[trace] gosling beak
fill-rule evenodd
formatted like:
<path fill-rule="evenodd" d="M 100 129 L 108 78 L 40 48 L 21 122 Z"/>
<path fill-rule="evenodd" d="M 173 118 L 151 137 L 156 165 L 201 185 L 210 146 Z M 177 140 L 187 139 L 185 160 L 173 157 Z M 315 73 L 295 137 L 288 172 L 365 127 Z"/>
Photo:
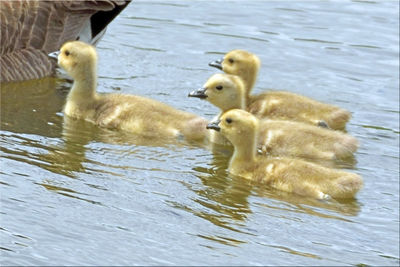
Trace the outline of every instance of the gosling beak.
<path fill-rule="evenodd" d="M 60 54 L 60 51 L 54 51 L 56 52 L 52 52 L 47 55 L 52 58 L 58 59 L 58 55 Z"/>
<path fill-rule="evenodd" d="M 208 97 L 205 92 L 206 92 L 207 88 L 200 88 L 196 90 L 195 90 L 191 92 L 190 92 L 188 96 L 191 97 L 196 97 L 202 99 L 204 99 Z"/>
<path fill-rule="evenodd" d="M 210 123 L 206 126 L 206 129 L 212 129 L 219 132 L 221 129 L 219 125 L 219 123 L 222 121 L 218 120 L 216 121 L 214 121 Z"/>
<path fill-rule="evenodd" d="M 223 70 L 222 63 L 224 59 L 225 58 L 221 58 L 221 59 L 213 61 L 209 63 L 209 66 L 217 68 L 221 70 Z"/>

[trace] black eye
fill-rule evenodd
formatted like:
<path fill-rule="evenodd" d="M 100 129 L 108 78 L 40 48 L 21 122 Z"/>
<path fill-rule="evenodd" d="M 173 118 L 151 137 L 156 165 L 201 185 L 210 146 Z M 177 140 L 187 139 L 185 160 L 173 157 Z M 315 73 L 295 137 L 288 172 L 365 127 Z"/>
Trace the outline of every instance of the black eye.
<path fill-rule="evenodd" d="M 230 58 L 227 60 L 231 63 L 234 63 L 234 59 Z"/>
<path fill-rule="evenodd" d="M 66 57 L 67 56 L 71 55 L 70 54 L 70 53 L 67 49 L 65 52 Z"/>
<path fill-rule="evenodd" d="M 232 123 L 232 119 L 230 118 L 226 118 L 226 120 L 225 120 L 228 124 Z"/>
<path fill-rule="evenodd" d="M 217 90 L 222 90 L 223 88 L 223 86 L 221 85 L 217 86 L 216 87 Z"/>

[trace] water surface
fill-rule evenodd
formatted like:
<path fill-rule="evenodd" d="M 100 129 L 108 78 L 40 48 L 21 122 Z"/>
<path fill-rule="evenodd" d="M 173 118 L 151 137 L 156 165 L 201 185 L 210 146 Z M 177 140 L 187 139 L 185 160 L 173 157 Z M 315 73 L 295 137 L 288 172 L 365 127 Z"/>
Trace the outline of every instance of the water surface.
<path fill-rule="evenodd" d="M 263 62 L 254 93 L 270 88 L 288 90 L 348 109 L 354 114 L 346 130 L 359 139 L 361 146 L 355 157 L 355 162 L 344 162 L 340 166 L 363 176 L 365 185 L 355 200 L 321 202 L 267 189 L 231 176 L 225 171 L 231 150 L 219 149 L 213 153 L 205 147 L 187 143 L 165 144 L 156 140 L 144 140 L 129 134 L 100 129 L 86 122 L 67 120 L 61 111 L 71 84 L 70 80 L 51 78 L 1 86 L 0 264 L 5 265 L 357 265 L 399 265 L 399 3 L 392 1 L 268 1 L 134 1 L 115 20 L 98 46 L 99 60 L 99 92 L 117 92 L 147 96 L 211 119 L 218 110 L 206 102 L 186 97 L 188 92 L 201 86 L 216 70 L 207 66 L 208 62 L 219 58 L 228 50 L 240 48 L 255 52 Z"/>

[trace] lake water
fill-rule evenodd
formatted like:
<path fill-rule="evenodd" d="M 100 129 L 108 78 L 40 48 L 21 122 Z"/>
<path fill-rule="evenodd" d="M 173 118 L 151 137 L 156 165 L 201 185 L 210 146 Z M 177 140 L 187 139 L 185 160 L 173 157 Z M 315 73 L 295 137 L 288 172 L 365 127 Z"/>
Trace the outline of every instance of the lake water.
<path fill-rule="evenodd" d="M 189 92 L 200 87 L 216 70 L 207 66 L 208 62 L 217 59 L 231 49 L 246 49 L 259 55 L 262 65 L 254 93 L 270 88 L 288 90 L 348 109 L 354 114 L 346 130 L 362 143 L 353 163 L 344 163 L 340 166 L 362 175 L 365 185 L 355 200 L 322 202 L 269 190 L 230 176 L 226 171 L 230 151 L 221 149 L 213 153 L 209 149 L 193 144 L 165 144 L 139 139 L 129 134 L 103 130 L 85 122 L 63 120 L 62 107 L 71 84 L 69 80 L 52 78 L 1 86 L 0 265 L 363 265 L 399 265 L 399 3 L 394 1 L 158 1 L 133 1 L 109 27 L 102 41 L 98 44 L 99 70 L 98 90 L 102 92 L 117 92 L 147 96 L 211 119 L 218 111 L 207 102 L 186 97 Z"/>

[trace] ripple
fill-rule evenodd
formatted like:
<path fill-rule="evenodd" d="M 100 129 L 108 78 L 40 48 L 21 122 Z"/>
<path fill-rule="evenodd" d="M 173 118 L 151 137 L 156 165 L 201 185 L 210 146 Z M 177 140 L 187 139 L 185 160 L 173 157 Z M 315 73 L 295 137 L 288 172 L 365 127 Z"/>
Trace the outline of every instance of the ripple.
<path fill-rule="evenodd" d="M 234 246 L 239 246 L 239 245 L 247 243 L 247 242 L 239 240 L 234 239 L 232 238 L 221 236 L 210 236 L 200 235 L 200 234 L 196 236 L 215 242 L 217 242 L 225 245 Z"/>
<path fill-rule="evenodd" d="M 298 12 L 302 13 L 306 12 L 304 10 L 289 8 L 274 8 L 277 10 L 287 11 L 294 12 Z"/>
<path fill-rule="evenodd" d="M 382 49 L 382 47 L 370 45 L 358 44 L 349 44 L 349 46 L 354 47 L 363 48 L 378 49 Z"/>
<path fill-rule="evenodd" d="M 16 252 L 14 250 L 3 247 L 0 246 L 0 250 L 1 250 L 12 252 Z"/>
<path fill-rule="evenodd" d="M 135 28 L 148 29 L 152 29 L 156 28 L 154 26 L 146 25 L 141 25 L 131 24 L 124 23 L 120 24 L 122 25 Z"/>
<path fill-rule="evenodd" d="M 146 17 L 128 16 L 130 17 L 125 17 L 125 18 L 133 20 L 138 20 L 149 21 L 164 22 L 168 22 L 172 23 L 175 21 L 171 19 L 152 18 Z"/>
<path fill-rule="evenodd" d="M 76 194 L 89 196 L 89 195 L 84 193 L 80 193 L 74 190 L 67 188 L 49 184 L 47 183 L 35 183 L 35 184 L 43 186 L 45 188 L 50 191 L 53 191 L 61 195 L 69 197 L 75 199 L 82 200 L 89 203 L 97 205 L 104 206 L 101 202 L 97 201 L 91 200 L 87 198 L 80 197 L 75 195 Z"/>
<path fill-rule="evenodd" d="M 148 78 L 155 75 L 134 75 L 126 77 L 116 77 L 104 76 L 99 75 L 99 78 L 102 79 L 117 80 L 115 81 L 122 80 L 132 80 L 142 78 Z M 121 88 L 114 88 L 114 90 L 118 90 L 117 91 L 121 90 Z"/>
<path fill-rule="evenodd" d="M 2 185 L 9 186 L 13 186 L 5 182 L 1 181 L 0 180 L 0 184 Z M 4 175 L 4 173 L 0 173 L 0 174 Z"/>
<path fill-rule="evenodd" d="M 280 251 L 288 253 L 295 255 L 299 255 L 300 256 L 313 258 L 318 259 L 322 259 L 322 257 L 316 255 L 311 253 L 297 251 L 297 250 L 292 249 L 282 246 L 280 246 L 270 245 L 270 247 L 276 248 L 280 249 Z"/>
<path fill-rule="evenodd" d="M 381 126 L 367 125 L 358 125 L 360 126 L 367 129 L 373 129 L 377 130 L 388 131 L 392 132 L 396 134 L 400 134 L 400 130 L 399 132 L 398 129 L 393 129 Z"/>
<path fill-rule="evenodd" d="M 130 47 L 135 49 L 147 51 L 156 52 L 166 52 L 166 50 L 161 49 L 157 48 L 145 47 L 141 47 L 129 44 L 127 44 L 121 43 L 122 46 Z"/>
<path fill-rule="evenodd" d="M 266 34 L 274 35 L 278 35 L 280 34 L 276 32 L 266 31 L 259 31 Z"/>
<path fill-rule="evenodd" d="M 329 41 L 325 40 L 315 39 L 297 38 L 292 38 L 297 41 L 313 42 L 321 43 L 334 44 L 342 44 L 342 42 Z"/>
<path fill-rule="evenodd" d="M 159 5 L 164 6 L 179 7 L 188 7 L 191 5 L 188 5 L 180 3 L 166 2 L 167 3 L 159 2 L 151 2 L 151 5 Z"/>
<path fill-rule="evenodd" d="M 223 36 L 224 37 L 229 37 L 242 39 L 253 40 L 265 42 L 269 42 L 268 40 L 260 38 L 244 36 L 231 34 L 222 33 L 210 32 L 203 32 L 203 33 L 211 35 Z"/>

